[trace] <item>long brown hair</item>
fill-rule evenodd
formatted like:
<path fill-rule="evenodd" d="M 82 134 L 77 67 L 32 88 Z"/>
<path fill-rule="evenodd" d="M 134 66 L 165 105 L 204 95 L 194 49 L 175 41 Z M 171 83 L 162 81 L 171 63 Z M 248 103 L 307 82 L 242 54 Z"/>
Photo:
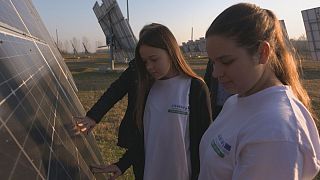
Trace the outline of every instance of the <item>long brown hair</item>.
<path fill-rule="evenodd" d="M 286 41 L 283 34 L 279 21 L 276 16 L 271 10 L 263 9 L 253 4 L 245 3 L 239 3 L 228 8 L 221 13 L 212 23 L 206 33 L 206 38 L 213 35 L 217 35 L 231 38 L 235 40 L 238 45 L 247 49 L 248 53 L 253 55 L 258 51 L 261 41 L 267 41 L 270 45 L 270 53 L 268 63 L 269 66 L 273 71 L 278 79 L 285 85 L 289 85 L 295 95 L 313 115 L 314 118 L 317 119 L 312 109 L 310 97 L 304 88 L 301 83 L 300 77 L 296 63 L 298 61 L 292 53 L 292 49 Z"/>
<path fill-rule="evenodd" d="M 174 36 L 170 30 L 165 26 L 157 23 L 153 23 L 145 26 L 140 32 L 140 38 L 137 44 L 135 51 L 135 56 L 137 68 L 138 76 L 138 91 L 137 102 L 135 110 L 135 116 L 137 124 L 140 129 L 142 128 L 143 120 L 143 115 L 146 98 L 149 91 L 154 81 L 152 77 L 147 71 L 139 52 L 141 46 L 144 45 L 162 49 L 167 52 L 172 63 L 173 68 L 179 72 L 179 74 L 183 74 L 190 77 L 195 78 L 202 80 L 202 78 L 197 75 L 190 67 L 185 60 L 185 59 Z"/>

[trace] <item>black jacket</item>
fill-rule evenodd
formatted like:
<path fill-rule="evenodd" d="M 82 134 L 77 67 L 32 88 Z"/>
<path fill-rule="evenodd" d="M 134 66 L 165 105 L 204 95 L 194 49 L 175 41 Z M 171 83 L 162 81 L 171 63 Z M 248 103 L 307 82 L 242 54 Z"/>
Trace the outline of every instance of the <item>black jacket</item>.
<path fill-rule="evenodd" d="M 219 84 L 218 79 L 213 77 L 212 75 L 213 71 L 213 64 L 212 60 L 209 59 L 207 64 L 206 71 L 204 76 L 204 80 L 206 83 L 209 89 L 210 93 L 211 104 L 212 112 L 212 119 L 214 120 L 219 114 L 222 109 L 222 107 L 221 105 L 217 105 L 218 91 Z M 231 93 L 230 95 L 232 95 Z"/>
<path fill-rule="evenodd" d="M 200 170 L 199 147 L 200 141 L 202 136 L 212 121 L 211 117 L 211 106 L 209 92 L 207 87 L 205 83 L 198 79 L 193 78 L 191 82 L 189 98 L 189 105 L 190 109 L 189 120 L 190 144 L 191 167 L 192 171 L 191 178 L 193 180 L 197 179 Z M 116 164 L 121 170 L 123 172 L 130 167 L 131 164 L 136 164 L 136 172 L 135 170 L 136 179 L 143 179 L 144 167 L 144 136 L 142 132 L 137 129 L 133 132 L 135 132 L 135 141 L 131 147 L 127 151 L 121 159 Z"/>
<path fill-rule="evenodd" d="M 135 60 L 129 61 L 129 66 L 120 76 L 117 80 L 113 82 L 107 90 L 93 106 L 85 115 L 93 119 L 98 123 L 99 123 L 104 115 L 121 99 L 128 93 L 128 104 L 125 115 L 122 120 L 119 128 L 118 137 L 118 146 L 128 148 L 132 142 L 131 138 L 133 132 L 131 131 L 135 125 L 133 118 L 134 105 L 136 96 L 137 82 L 137 74 L 135 64 Z"/>
<path fill-rule="evenodd" d="M 204 80 L 208 87 L 210 92 L 211 100 L 212 104 L 212 108 L 214 108 L 214 105 L 216 101 L 216 97 L 218 89 L 218 82 L 217 78 L 213 78 L 212 76 L 213 70 L 213 64 L 212 60 L 209 59 L 207 64 L 206 71 L 204 76 Z"/>

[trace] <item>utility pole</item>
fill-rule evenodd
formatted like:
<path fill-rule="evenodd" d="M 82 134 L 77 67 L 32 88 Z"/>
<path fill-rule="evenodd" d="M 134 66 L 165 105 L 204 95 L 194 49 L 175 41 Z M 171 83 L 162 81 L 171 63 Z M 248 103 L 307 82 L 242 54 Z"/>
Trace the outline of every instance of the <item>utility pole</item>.
<path fill-rule="evenodd" d="M 58 45 L 59 41 L 58 40 L 58 30 L 56 28 L 56 40 L 57 46 L 59 49 Z"/>
<path fill-rule="evenodd" d="M 58 32 L 57 28 L 56 31 L 56 46 L 59 52 L 61 53 L 59 46 Z"/>
<path fill-rule="evenodd" d="M 129 7 L 128 0 L 127 1 L 127 18 L 129 24 Z"/>
<path fill-rule="evenodd" d="M 191 35 L 191 41 L 193 41 L 193 28 L 192 26 Z"/>
<path fill-rule="evenodd" d="M 110 62 L 110 66 L 111 70 L 114 70 L 114 58 L 115 58 L 114 54 L 115 46 L 114 31 L 113 27 L 111 25 L 111 33 L 109 37 L 107 37 L 107 43 L 105 44 L 109 45 L 110 49 L 110 58 L 111 58 Z M 109 20 L 111 23 L 112 24 L 111 18 L 110 14 L 108 14 Z"/>

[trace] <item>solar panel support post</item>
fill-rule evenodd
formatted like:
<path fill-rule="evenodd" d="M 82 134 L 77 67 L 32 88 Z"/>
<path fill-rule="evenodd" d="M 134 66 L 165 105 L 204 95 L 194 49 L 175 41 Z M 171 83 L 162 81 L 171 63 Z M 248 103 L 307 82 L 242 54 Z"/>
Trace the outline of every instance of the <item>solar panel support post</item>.
<path fill-rule="evenodd" d="M 129 5 L 128 0 L 127 1 L 127 20 L 129 24 Z"/>
<path fill-rule="evenodd" d="M 109 47 L 110 51 L 110 69 L 113 70 L 114 70 L 114 47 L 113 34 L 112 36 L 111 34 Z M 106 41 L 108 45 L 108 38 Z"/>

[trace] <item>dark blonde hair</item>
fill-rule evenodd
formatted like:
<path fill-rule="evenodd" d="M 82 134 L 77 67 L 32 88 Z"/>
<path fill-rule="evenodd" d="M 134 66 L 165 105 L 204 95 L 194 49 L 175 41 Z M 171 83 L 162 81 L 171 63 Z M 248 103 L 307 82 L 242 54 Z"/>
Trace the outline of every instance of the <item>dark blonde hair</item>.
<path fill-rule="evenodd" d="M 145 26 L 140 32 L 140 38 L 137 44 L 135 51 L 135 56 L 137 68 L 138 76 L 138 88 L 137 93 L 138 91 L 139 96 L 137 96 L 137 101 L 135 111 L 135 116 L 137 123 L 138 127 L 141 128 L 143 121 L 143 115 L 146 98 L 149 91 L 154 81 L 153 77 L 148 73 L 140 54 L 139 50 L 141 46 L 144 45 L 150 46 L 155 48 L 159 48 L 166 51 L 172 63 L 173 68 L 179 72 L 179 74 L 183 74 L 190 77 L 195 78 L 202 80 L 202 78 L 197 75 L 190 67 L 185 60 L 183 55 L 180 50 L 179 46 L 174 36 L 170 30 L 165 26 L 157 23 L 153 23 Z"/>
<path fill-rule="evenodd" d="M 213 35 L 217 35 L 234 39 L 238 45 L 245 48 L 253 56 L 258 50 L 261 42 L 266 40 L 270 45 L 270 51 L 268 65 L 273 71 L 278 79 L 285 85 L 289 85 L 295 95 L 306 107 L 313 115 L 316 120 L 315 114 L 312 109 L 310 98 L 303 86 L 302 86 L 298 69 L 296 64 L 297 60 L 291 51 L 292 47 L 288 47 L 280 25 L 279 21 L 276 16 L 271 10 L 263 9 L 253 4 L 245 3 L 239 3 L 228 8 L 221 13 L 212 23 L 206 33 L 206 38 L 207 38 Z"/>

